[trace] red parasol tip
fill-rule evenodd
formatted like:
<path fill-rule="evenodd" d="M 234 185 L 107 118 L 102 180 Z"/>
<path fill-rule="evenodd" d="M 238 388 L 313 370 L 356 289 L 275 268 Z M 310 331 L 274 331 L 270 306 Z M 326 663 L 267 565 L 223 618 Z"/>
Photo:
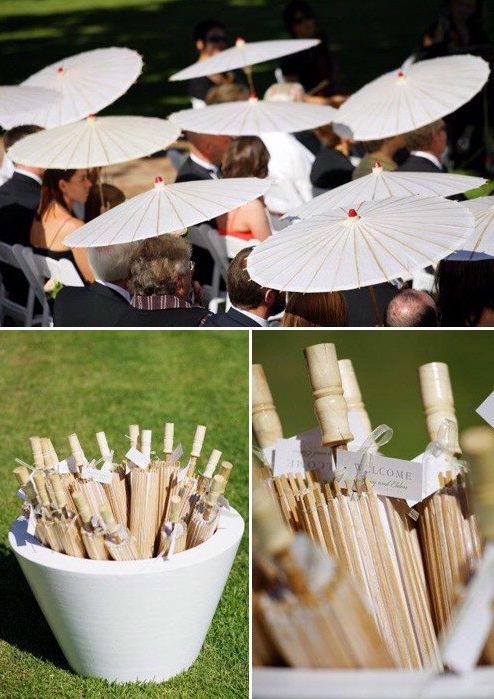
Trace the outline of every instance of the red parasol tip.
<path fill-rule="evenodd" d="M 57 72 L 58 74 L 62 74 L 64 71 L 64 69 L 61 65 L 59 68 L 58 66 Z"/>
<path fill-rule="evenodd" d="M 348 217 L 352 217 L 351 218 L 359 216 L 356 210 L 352 208 L 348 212 Z"/>
<path fill-rule="evenodd" d="M 154 181 L 155 184 L 158 184 L 163 182 L 163 178 L 159 176 L 157 176 Z"/>
<path fill-rule="evenodd" d="M 95 114 L 89 114 L 87 118 L 88 121 L 95 121 L 96 119 L 96 118 Z"/>
<path fill-rule="evenodd" d="M 405 73 L 401 70 L 399 70 L 398 73 L 398 78 L 403 78 L 405 77 Z"/>
<path fill-rule="evenodd" d="M 235 40 L 235 45 L 236 47 L 240 47 L 245 45 L 245 40 L 241 37 L 237 37 L 236 42 Z"/>
<path fill-rule="evenodd" d="M 375 161 L 374 165 L 372 166 L 375 168 L 382 168 L 382 164 L 378 161 Z"/>

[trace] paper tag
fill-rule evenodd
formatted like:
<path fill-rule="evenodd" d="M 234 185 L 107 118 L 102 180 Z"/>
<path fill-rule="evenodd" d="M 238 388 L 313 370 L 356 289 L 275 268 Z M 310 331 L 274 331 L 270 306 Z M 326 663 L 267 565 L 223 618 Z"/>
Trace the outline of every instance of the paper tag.
<path fill-rule="evenodd" d="M 169 538 L 169 546 L 168 551 L 164 558 L 166 560 L 170 559 L 173 555 L 174 554 L 177 535 L 178 535 L 176 526 L 174 528 Z"/>
<path fill-rule="evenodd" d="M 125 455 L 127 459 L 128 459 L 137 466 L 142 469 L 146 469 L 149 465 L 150 461 L 150 458 L 146 456 L 140 451 L 135 448 L 131 448 Z"/>
<path fill-rule="evenodd" d="M 182 482 L 186 479 L 188 471 L 188 466 L 187 466 L 177 471 L 176 480 L 177 484 Z"/>
<path fill-rule="evenodd" d="M 459 470 L 455 464 L 455 460 L 449 458 L 445 451 L 435 456 L 431 453 L 427 453 L 427 460 L 425 464 L 423 463 L 425 452 L 411 460 L 422 465 L 422 494 L 419 501 L 409 500 L 408 504 L 413 505 L 431 495 L 441 487 L 439 481 L 439 474 L 444 474 L 448 471 L 452 472 L 454 476 L 458 475 Z"/>
<path fill-rule="evenodd" d="M 36 521 L 34 509 L 31 505 L 30 507 L 30 511 L 28 521 L 27 529 L 27 533 L 32 536 L 35 536 L 36 526 Z"/>
<path fill-rule="evenodd" d="M 339 481 L 354 480 L 357 476 L 362 480 L 366 475 L 372 484 L 376 494 L 418 502 L 421 498 L 422 492 L 422 465 L 415 462 L 386 457 L 378 453 L 371 454 L 364 452 L 350 452 L 343 450 L 337 450 L 337 477 Z"/>
<path fill-rule="evenodd" d="M 331 449 L 321 445 L 322 441 L 320 429 L 315 428 L 286 439 L 280 439 L 273 445 L 271 459 L 273 467 L 273 475 L 277 476 L 288 473 L 300 473 L 316 469 L 320 469 L 325 480 L 331 480 L 334 470 L 334 461 Z M 264 455 L 269 459 L 268 450 L 264 450 Z"/>
<path fill-rule="evenodd" d="M 172 461 L 179 461 L 182 456 L 184 452 L 183 447 L 181 443 L 180 443 L 172 453 L 170 457 Z"/>
<path fill-rule="evenodd" d="M 467 672 L 473 670 L 477 664 L 492 626 L 493 616 L 492 608 L 494 597 L 494 547 L 493 543 L 488 543 L 477 570 L 466 587 L 463 600 L 456 607 L 451 621 L 441 643 L 441 655 L 443 662 L 456 672 Z"/>
<path fill-rule="evenodd" d="M 71 455 L 65 459 L 59 462 L 56 466 L 58 473 L 63 474 L 71 472 L 72 473 L 78 473 L 79 470 L 75 461 L 74 457 Z"/>
<path fill-rule="evenodd" d="M 81 470 L 81 477 L 84 479 L 91 480 L 107 484 L 111 484 L 112 480 L 112 474 L 110 471 L 101 469 L 101 470 L 87 466 L 83 466 Z"/>
<path fill-rule="evenodd" d="M 21 498 L 19 499 L 25 500 L 27 499 L 25 494 L 22 488 L 19 488 L 16 493 L 16 497 Z"/>
<path fill-rule="evenodd" d="M 476 410 L 477 413 L 492 427 L 494 427 L 494 391 L 488 397 Z"/>

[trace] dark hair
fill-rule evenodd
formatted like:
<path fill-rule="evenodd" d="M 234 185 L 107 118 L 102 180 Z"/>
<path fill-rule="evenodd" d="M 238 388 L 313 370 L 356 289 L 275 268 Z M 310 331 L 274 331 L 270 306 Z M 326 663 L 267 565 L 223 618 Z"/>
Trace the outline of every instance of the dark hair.
<path fill-rule="evenodd" d="M 59 180 L 63 180 L 67 182 L 72 178 L 76 171 L 76 169 L 61 170 L 57 169 L 47 169 L 43 175 L 40 199 L 40 204 L 36 218 L 40 220 L 51 205 L 55 202 L 64 208 L 68 213 L 72 213 L 68 208 L 62 193 L 59 187 Z"/>
<path fill-rule="evenodd" d="M 314 18 L 314 12 L 309 3 L 304 0 L 293 0 L 285 6 L 283 13 L 283 20 L 287 31 L 291 33 L 294 20 L 297 14 L 301 13 L 310 18 Z"/>
<path fill-rule="evenodd" d="M 348 325 L 348 311 L 346 302 L 341 292 L 323 292 L 319 293 L 292 293 L 289 298 L 281 324 L 282 327 L 343 327 Z"/>
<path fill-rule="evenodd" d="M 464 261 L 442 260 L 437 267 L 435 283 L 441 325 L 454 327 L 475 326 L 479 323 L 484 308 L 494 309 L 494 259 L 492 260 Z"/>
<path fill-rule="evenodd" d="M 31 135 L 40 131 L 44 129 L 36 125 L 21 125 L 13 128 L 5 132 L 3 136 L 3 142 L 4 150 L 6 151 L 14 145 L 15 143 L 29 135 Z"/>
<path fill-rule="evenodd" d="M 244 136 L 232 140 L 228 146 L 222 160 L 221 167 L 222 176 L 225 178 L 242 177 L 253 177 L 266 178 L 268 173 L 269 153 L 262 140 L 256 136 Z"/>
<path fill-rule="evenodd" d="M 438 315 L 436 306 L 429 294 L 427 292 L 416 289 L 407 288 L 400 291 L 389 303 L 386 310 L 385 319 L 385 327 L 437 327 L 438 323 Z"/>
<path fill-rule="evenodd" d="M 228 83 L 226 84 L 216 85 L 210 88 L 206 94 L 205 101 L 207 106 L 211 105 L 237 101 L 246 101 L 249 97 L 249 91 L 246 85 L 235 83 Z"/>
<path fill-rule="evenodd" d="M 262 304 L 268 288 L 262 287 L 250 278 L 246 268 L 246 262 L 247 258 L 251 252 L 252 248 L 243 248 L 236 256 L 230 264 L 227 274 L 227 288 L 229 297 L 232 305 L 247 310 L 256 308 Z"/>
<path fill-rule="evenodd" d="M 200 22 L 194 26 L 193 35 L 194 43 L 200 40 L 205 41 L 206 38 L 211 29 L 217 28 L 225 30 L 225 26 L 221 21 L 212 19 Z"/>
<path fill-rule="evenodd" d="M 85 215 L 84 219 L 86 223 L 92 220 L 101 214 L 101 209 L 102 205 L 100 187 L 97 185 L 93 185 L 90 190 L 85 206 Z M 125 201 L 125 195 L 119 188 L 107 183 L 103 183 L 101 186 L 104 206 L 109 209 L 114 207 Z"/>

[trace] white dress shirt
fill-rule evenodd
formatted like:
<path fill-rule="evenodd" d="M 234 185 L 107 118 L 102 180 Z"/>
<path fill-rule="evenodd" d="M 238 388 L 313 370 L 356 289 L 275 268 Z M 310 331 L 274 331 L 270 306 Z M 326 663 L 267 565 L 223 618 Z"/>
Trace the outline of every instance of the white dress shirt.
<path fill-rule="evenodd" d="M 218 179 L 218 174 L 219 168 L 215 165 L 203 159 L 192 153 L 189 154 L 190 159 L 201 167 L 206 169 L 210 171 L 213 179 Z"/>
<path fill-rule="evenodd" d="M 268 322 L 264 319 L 253 313 L 247 310 L 238 308 L 232 305 L 230 307 L 236 310 L 237 312 L 242 314 L 255 321 L 259 326 L 264 327 L 268 327 Z"/>
<path fill-rule="evenodd" d="M 411 151 L 411 155 L 427 159 L 431 162 L 442 171 L 443 169 L 442 163 L 440 161 L 435 155 L 429 152 L 419 150 Z"/>
<path fill-rule="evenodd" d="M 100 284 L 113 290 L 121 295 L 126 301 L 130 303 L 130 295 L 128 291 L 120 286 L 117 285 L 110 282 L 108 282 L 95 278 L 95 282 Z"/>

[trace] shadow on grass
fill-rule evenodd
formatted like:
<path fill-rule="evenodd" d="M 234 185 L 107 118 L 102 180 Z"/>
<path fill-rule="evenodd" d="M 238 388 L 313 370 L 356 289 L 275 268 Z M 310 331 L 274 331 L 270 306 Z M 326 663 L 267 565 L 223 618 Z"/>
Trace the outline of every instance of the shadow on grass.
<path fill-rule="evenodd" d="M 51 663 L 64 670 L 70 669 L 25 579 L 13 553 L 5 548 L 0 548 L 0 639 L 40 659 Z"/>

